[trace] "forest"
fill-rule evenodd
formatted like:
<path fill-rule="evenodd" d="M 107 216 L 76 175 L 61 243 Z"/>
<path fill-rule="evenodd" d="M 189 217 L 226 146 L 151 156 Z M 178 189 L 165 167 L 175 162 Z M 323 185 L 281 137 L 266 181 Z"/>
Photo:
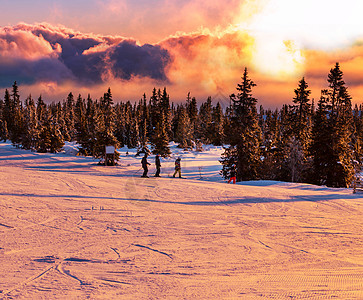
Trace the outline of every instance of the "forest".
<path fill-rule="evenodd" d="M 224 109 L 220 102 L 213 103 L 210 96 L 202 103 L 188 93 L 185 102 L 176 104 L 172 102 L 166 88 L 160 89 L 153 89 L 149 98 L 144 94 L 138 102 L 114 102 L 110 87 L 100 99 L 84 98 L 80 95 L 76 97 L 70 92 L 65 100 L 49 104 L 40 95 L 35 101 L 30 94 L 25 100 L 20 100 L 19 89 L 16 81 L 10 90 L 5 90 L 4 98 L 0 100 L 0 139 L 4 141 L 10 140 L 14 146 L 39 152 L 60 152 L 66 141 L 79 143 L 79 155 L 92 156 L 96 158 L 104 157 L 105 145 L 120 147 L 138 148 L 138 153 L 151 152 L 166 157 L 170 156 L 169 142 L 174 141 L 183 149 L 202 149 L 203 145 L 210 144 L 225 147 L 220 161 L 223 167 L 220 175 L 227 179 L 232 165 L 236 165 L 237 181 L 254 180 L 276 180 L 292 182 L 302 182 L 335 187 L 349 187 L 361 170 L 363 134 L 363 109 L 362 105 L 352 107 L 352 101 L 338 62 L 328 73 L 327 88 L 322 89 L 320 99 L 316 102 L 310 98 L 311 91 L 304 77 L 298 83 L 291 103 L 283 105 L 280 109 L 265 109 L 253 95 L 253 87 L 257 85 L 250 79 L 246 67 L 234 94 L 229 95 L 229 104 Z"/>

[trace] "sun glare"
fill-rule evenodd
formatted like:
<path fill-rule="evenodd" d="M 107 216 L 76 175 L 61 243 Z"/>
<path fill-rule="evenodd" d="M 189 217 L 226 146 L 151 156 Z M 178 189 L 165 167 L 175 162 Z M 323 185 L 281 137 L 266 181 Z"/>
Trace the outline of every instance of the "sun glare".
<path fill-rule="evenodd" d="M 272 0 L 268 1 L 262 0 L 265 4 L 264 8 L 246 21 L 242 19 L 239 28 L 242 30 L 247 30 L 253 36 L 255 40 L 253 60 L 254 65 L 263 73 L 277 77 L 295 76 L 303 72 L 304 66 L 303 49 L 319 49 L 327 51 L 350 46 L 363 32 L 363 19 L 360 14 L 363 9 L 363 1 L 357 0 L 345 0 L 344 2 L 335 0 L 328 1 L 322 0 L 306 0 L 302 2 L 298 2 L 289 0 Z"/>
<path fill-rule="evenodd" d="M 301 51 L 292 40 L 285 40 L 281 37 L 271 36 L 255 36 L 255 51 L 253 55 L 253 63 L 256 68 L 264 73 L 264 74 L 282 79 L 289 78 L 293 76 L 299 75 L 303 72 L 304 58 Z"/>

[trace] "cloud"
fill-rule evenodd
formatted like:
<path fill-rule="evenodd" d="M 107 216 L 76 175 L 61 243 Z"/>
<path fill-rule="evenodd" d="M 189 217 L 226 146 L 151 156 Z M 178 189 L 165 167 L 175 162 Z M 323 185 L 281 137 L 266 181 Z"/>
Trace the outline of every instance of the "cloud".
<path fill-rule="evenodd" d="M 78 84 L 88 85 L 101 83 L 106 79 L 113 77 L 129 81 L 134 76 L 147 77 L 156 80 L 166 80 L 165 68 L 169 60 L 168 52 L 157 45 L 137 45 L 135 40 L 117 37 L 88 34 L 83 34 L 61 26 L 54 26 L 47 24 L 40 24 L 34 25 L 20 24 L 14 27 L 0 28 L 0 61 L 1 77 L 0 84 L 4 87 L 9 86 L 15 80 L 20 83 L 30 83 L 43 82 L 44 80 L 53 81 L 60 84 L 68 80 L 74 81 Z"/>
<path fill-rule="evenodd" d="M 170 60 L 170 56 L 167 50 L 157 45 L 146 44 L 142 46 L 139 46 L 134 43 L 124 41 L 113 47 L 107 52 L 110 62 L 111 60 L 111 69 L 114 77 L 126 80 L 130 80 L 134 76 L 146 77 L 166 82 L 167 79 L 165 69 Z"/>
<path fill-rule="evenodd" d="M 10 58 L 0 58 L 0 86 L 5 87 L 9 87 L 15 81 L 21 84 L 34 84 L 38 82 L 63 82 L 69 80 L 74 80 L 76 79 L 73 73 L 58 60 L 50 57 L 46 57 L 34 60 L 28 60 L 21 58 L 12 59 Z"/>
<path fill-rule="evenodd" d="M 242 32 L 234 31 L 220 35 L 216 35 L 212 33 L 208 33 L 177 36 L 164 41 L 162 44 L 172 55 L 173 61 L 168 70 L 168 75 L 171 83 L 177 83 L 183 85 L 199 94 L 216 93 L 214 92 L 224 90 L 227 92 L 230 87 L 231 83 L 236 81 L 241 75 L 244 67 L 251 65 L 251 45 L 253 41 L 250 36 Z"/>
<path fill-rule="evenodd" d="M 49 57 L 54 54 L 54 50 L 48 42 L 41 37 L 35 36 L 29 31 L 20 31 L 9 29 L 5 29 L 0 31 L 0 52 L 2 57 L 13 58 L 20 58 L 32 60 L 46 56 Z"/>

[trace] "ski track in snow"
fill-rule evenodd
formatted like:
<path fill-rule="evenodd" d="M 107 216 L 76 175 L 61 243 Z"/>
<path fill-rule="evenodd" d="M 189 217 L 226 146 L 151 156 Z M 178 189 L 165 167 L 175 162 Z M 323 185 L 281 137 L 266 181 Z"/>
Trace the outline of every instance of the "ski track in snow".
<path fill-rule="evenodd" d="M 40 154 L 13 148 L 7 143 L 1 143 L 0 148 L 0 254 L 1 258 L 0 299 L 237 299 L 363 299 L 363 197 L 347 189 L 332 189 L 304 184 L 261 181 L 227 185 L 218 175 L 220 168 L 218 160 L 222 148 L 208 147 L 203 153 L 185 152 L 173 147 L 173 155 L 182 157 L 182 172 L 186 180 L 168 177 L 173 171 L 173 159 L 162 160 L 162 178 L 153 178 L 153 164 L 150 168 L 150 179 L 140 178 L 140 158 L 125 155 L 126 149 L 121 149 L 121 163 L 115 167 L 101 167 L 94 159 L 60 154 Z"/>

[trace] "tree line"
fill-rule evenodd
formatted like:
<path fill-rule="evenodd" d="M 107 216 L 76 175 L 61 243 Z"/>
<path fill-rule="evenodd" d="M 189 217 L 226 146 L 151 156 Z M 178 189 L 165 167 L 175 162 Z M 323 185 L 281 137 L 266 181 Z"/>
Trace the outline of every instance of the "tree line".
<path fill-rule="evenodd" d="M 321 91 L 321 96 L 316 106 L 310 98 L 311 91 L 304 77 L 300 80 L 298 86 L 294 91 L 295 96 L 291 105 L 283 105 L 282 109 L 273 111 L 261 108 L 257 113 L 257 99 L 253 97 L 252 90 L 256 84 L 248 77 L 247 69 L 245 69 L 241 83 L 236 86 L 237 93 L 230 96 L 233 103 L 231 109 L 227 114 L 230 135 L 226 136 L 226 141 L 230 146 L 226 148 L 221 161 L 223 165 L 222 175 L 227 178 L 232 165 L 236 165 L 237 181 L 246 180 L 267 179 L 297 182 L 303 182 L 334 187 L 349 187 L 357 174 L 361 171 L 363 131 L 363 122 L 362 105 L 352 108 L 351 97 L 346 86 L 339 63 L 336 63 L 328 75 L 327 82 L 329 86 Z"/>
<path fill-rule="evenodd" d="M 256 84 L 249 78 L 247 69 L 244 70 L 241 83 L 236 86 L 237 94 L 230 94 L 230 105 L 224 110 L 219 102 L 214 105 L 210 96 L 198 106 L 196 98 L 188 94 L 184 103 L 175 104 L 171 101 L 166 89 L 153 89 L 149 99 L 145 94 L 135 104 L 130 101 L 114 103 L 110 88 L 100 99 L 93 100 L 90 95 L 85 99 L 80 95 L 76 98 L 70 92 L 65 100 L 56 103 L 46 104 L 41 95 L 35 101 L 30 94 L 24 101 L 20 100 L 19 89 L 15 81 L 10 91 L 6 89 L 4 99 L 0 99 L 0 140 L 10 140 L 15 146 L 40 152 L 59 152 L 67 141 L 76 141 L 79 145 L 79 154 L 98 158 L 104 155 L 105 145 L 124 146 L 138 149 L 137 153 L 148 152 L 157 153 L 164 157 L 170 156 L 169 141 L 175 141 L 182 149 L 201 149 L 203 144 L 225 145 L 221 160 L 223 167 L 221 173 L 226 179 L 229 175 L 232 165 L 236 165 L 237 181 L 262 179 L 312 183 L 338 187 L 350 186 L 361 164 L 363 133 L 363 123 L 362 106 L 352 108 L 351 100 L 338 62 L 328 75 L 328 87 L 322 90 L 320 98 L 316 106 L 310 98 L 311 92 L 304 78 L 300 80 L 291 104 L 283 105 L 281 109 L 265 109 L 261 106 L 257 110 L 257 99 L 253 97 L 252 89 Z"/>

